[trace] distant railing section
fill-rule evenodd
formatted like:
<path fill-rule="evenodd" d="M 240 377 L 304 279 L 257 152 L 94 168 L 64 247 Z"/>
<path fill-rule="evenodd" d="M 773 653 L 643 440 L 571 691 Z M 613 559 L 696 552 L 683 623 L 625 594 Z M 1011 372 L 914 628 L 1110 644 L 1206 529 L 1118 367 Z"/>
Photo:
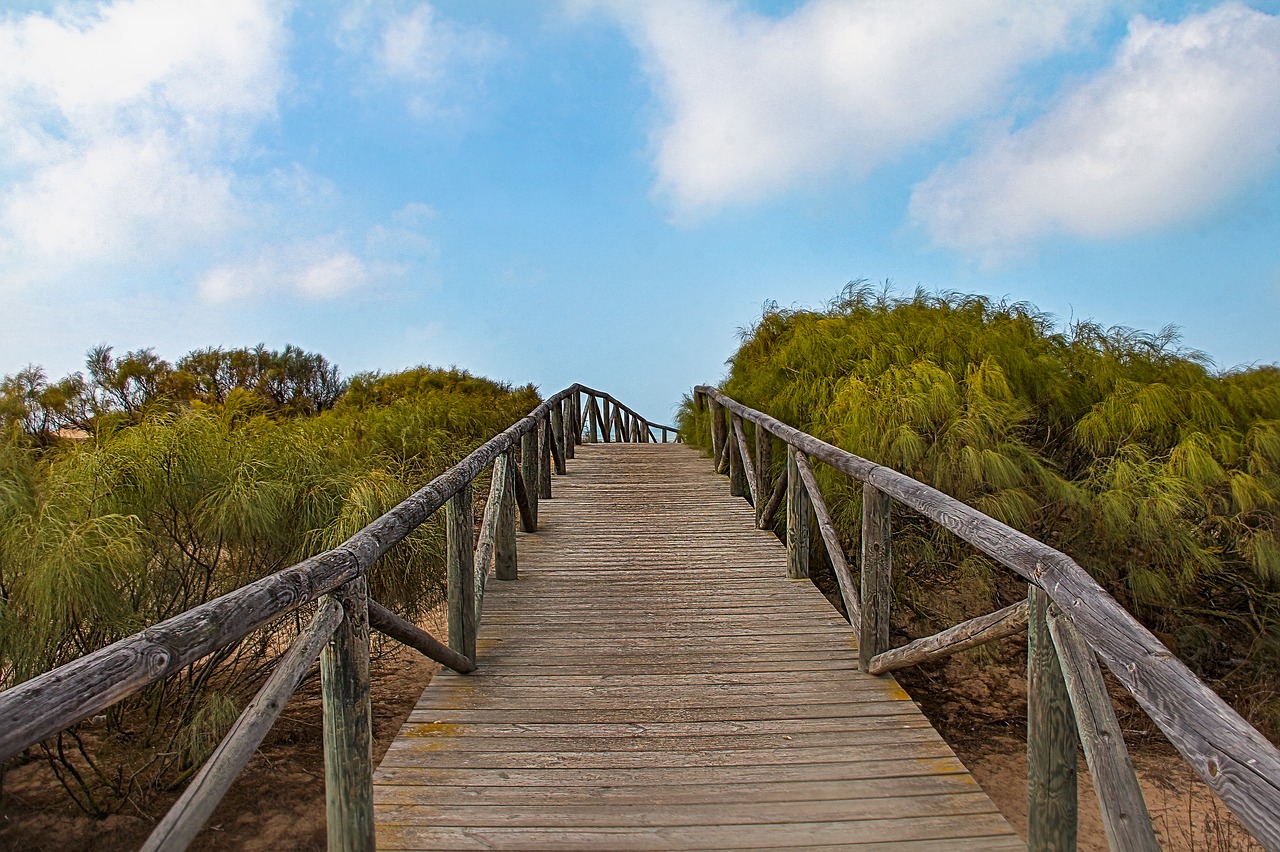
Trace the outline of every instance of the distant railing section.
<path fill-rule="evenodd" d="M 374 628 L 460 673 L 474 672 L 476 638 L 486 580 L 491 569 L 499 580 L 517 579 L 516 516 L 525 532 L 536 532 L 538 500 L 551 498 L 552 474 L 566 474 L 565 461 L 582 442 L 645 442 L 680 440 L 679 429 L 651 422 L 607 394 L 576 383 L 554 395 L 338 547 L 245 586 L 0 693 L 0 760 L 4 760 L 221 649 L 308 603 L 319 600 L 317 612 L 277 664 L 269 678 L 144 845 L 145 850 L 183 850 L 189 845 L 252 755 L 318 656 L 321 665 L 328 844 L 331 850 L 374 850 L 369 678 L 369 629 Z M 446 513 L 448 645 L 368 598 L 365 576 L 372 564 L 442 507 Z M 492 466 L 493 475 L 477 542 L 473 529 L 473 481 Z"/>
<path fill-rule="evenodd" d="M 1280 752 L 1206 685 L 1068 556 L 921 482 L 843 450 L 733 400 L 710 386 L 694 390 L 695 405 L 710 412 L 712 454 L 717 472 L 729 474 L 731 494 L 752 500 L 758 528 L 768 528 L 785 498 L 788 577 L 808 577 L 812 513 L 835 574 L 844 605 L 858 637 L 861 670 L 877 675 L 942 657 L 1025 630 L 1028 634 L 1028 772 L 1029 846 L 1033 849 L 1075 849 L 1077 828 L 1077 735 L 1092 775 L 1110 848 L 1141 851 L 1159 847 L 1098 662 L 1099 657 L 1197 772 L 1266 848 L 1280 850 Z M 890 514 L 893 499 L 943 526 L 1028 581 L 1028 599 L 897 648 L 889 648 L 891 551 Z M 815 458 L 863 484 L 860 573 L 854 577 L 809 461 Z M 786 448 L 786 470 L 770 483 L 775 437 Z"/>

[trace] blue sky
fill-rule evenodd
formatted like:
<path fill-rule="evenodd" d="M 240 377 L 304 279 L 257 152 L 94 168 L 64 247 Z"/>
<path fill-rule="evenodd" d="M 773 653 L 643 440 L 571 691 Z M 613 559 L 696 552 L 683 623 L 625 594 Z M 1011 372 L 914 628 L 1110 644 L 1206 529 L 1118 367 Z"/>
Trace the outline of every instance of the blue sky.
<path fill-rule="evenodd" d="M 1280 1 L 1244 3 L 1066 0 L 794 0 L 787 2 L 560 0 L 287 3 L 269 0 L 120 0 L 115 2 L 9 3 L 0 31 L 0 374 L 37 362 L 55 377 L 80 368 L 89 346 L 152 347 L 171 360 L 196 347 L 294 343 L 323 353 L 348 373 L 435 363 L 553 391 L 575 380 L 603 387 L 661 421 L 693 384 L 713 381 L 765 301 L 819 307 L 852 278 L 1029 300 L 1064 322 L 1073 318 L 1156 331 L 1170 322 L 1221 368 L 1280 360 Z"/>

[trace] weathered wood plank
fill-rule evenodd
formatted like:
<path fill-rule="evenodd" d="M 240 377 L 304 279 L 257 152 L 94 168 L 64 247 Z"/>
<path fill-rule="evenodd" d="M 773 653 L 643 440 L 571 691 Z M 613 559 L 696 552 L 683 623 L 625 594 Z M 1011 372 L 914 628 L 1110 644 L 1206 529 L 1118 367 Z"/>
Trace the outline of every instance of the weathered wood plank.
<path fill-rule="evenodd" d="M 1024 600 L 993 613 L 974 618 L 930 636 L 915 640 L 903 646 L 878 654 L 869 662 L 868 673 L 877 675 L 938 659 L 1021 632 L 1026 629 L 1028 617 L 1028 602 Z"/>
<path fill-rule="evenodd" d="M 541 828 L 547 847 L 650 848 L 670 846 L 657 831 L 707 828 L 707 844 L 721 849 L 787 845 L 769 833 L 777 827 L 837 826 L 831 834 L 846 848 L 866 822 L 907 849 L 921 831 L 911 813 L 954 848 L 997 848 L 1018 841 L 894 680 L 858 674 L 855 633 L 810 583 L 789 583 L 781 574 L 787 551 L 772 534 L 755 528 L 755 511 L 744 502 L 727 496 L 720 480 L 694 450 L 679 444 L 614 443 L 582 447 L 555 500 L 543 506 L 543 533 L 521 538 L 521 584 L 492 584 L 485 601 L 486 629 L 476 644 L 480 670 L 465 678 L 442 672 L 428 688 L 378 771 L 381 846 L 392 850 L 404 838 L 391 828 L 424 819 L 435 826 L 411 837 L 428 847 L 475 830 L 494 848 L 522 848 Z"/>

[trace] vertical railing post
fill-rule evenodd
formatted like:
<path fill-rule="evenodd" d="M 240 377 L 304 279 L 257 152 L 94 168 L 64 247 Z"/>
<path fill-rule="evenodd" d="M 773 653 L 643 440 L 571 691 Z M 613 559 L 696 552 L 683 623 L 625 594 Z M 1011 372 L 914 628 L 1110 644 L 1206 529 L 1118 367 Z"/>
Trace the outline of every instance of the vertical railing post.
<path fill-rule="evenodd" d="M 550 444 L 552 437 L 549 417 L 545 417 L 538 423 L 538 456 L 539 470 L 537 482 L 537 486 L 540 498 L 547 499 L 552 498 L 552 468 Z"/>
<path fill-rule="evenodd" d="M 612 442 L 613 414 L 608 396 L 600 399 L 602 415 L 602 429 L 601 436 L 604 443 Z"/>
<path fill-rule="evenodd" d="M 361 575 L 329 595 L 343 607 L 344 617 L 321 653 L 321 669 L 328 848 L 333 852 L 373 852 L 374 832 L 372 790 L 372 740 L 369 672 L 369 635 L 366 580 Z"/>
<path fill-rule="evenodd" d="M 1029 586 L 1028 655 L 1027 689 L 1028 693 L 1027 745 L 1028 753 L 1028 848 L 1034 852 L 1045 850 L 1076 850 L 1078 818 L 1076 726 L 1066 685 L 1047 621 L 1050 599 L 1046 592 L 1033 584 Z"/>
<path fill-rule="evenodd" d="M 861 617 L 859 633 L 859 657 L 860 669 L 865 672 L 874 656 L 889 650 L 890 596 L 892 564 L 891 547 L 891 506 L 889 497 L 869 483 L 863 482 L 861 551 L 862 559 L 860 591 Z"/>
<path fill-rule="evenodd" d="M 746 472 L 739 445 L 732 428 L 730 428 L 727 436 L 729 457 L 730 495 L 737 497 L 749 497 L 749 490 L 746 477 Z"/>
<path fill-rule="evenodd" d="M 552 453 L 555 464 L 555 474 L 560 475 L 566 475 L 566 469 L 565 464 L 566 452 L 565 427 L 561 405 L 557 402 L 551 409 L 550 415 L 551 437 L 560 453 Z"/>
<path fill-rule="evenodd" d="M 475 581 L 473 485 L 468 481 L 446 503 L 448 638 L 449 646 L 474 662 L 476 633 L 475 608 Z"/>
<path fill-rule="evenodd" d="M 502 466 L 506 481 L 500 506 L 495 539 L 495 577 L 499 580 L 516 580 L 518 575 L 518 560 L 516 536 L 517 516 L 515 489 L 514 449 L 508 449 L 505 454 L 506 464 Z"/>
<path fill-rule="evenodd" d="M 787 576 L 792 579 L 801 579 L 809 576 L 810 533 L 810 517 L 811 509 L 809 497 L 802 480 L 796 462 L 796 449 L 788 444 L 787 451 L 787 485 L 786 518 Z M 733 452 L 732 445 L 729 452 Z"/>
<path fill-rule="evenodd" d="M 588 442 L 593 444 L 599 442 L 599 420 L 596 399 L 594 395 L 589 395 L 587 402 L 589 427 Z"/>
<path fill-rule="evenodd" d="M 576 418 L 575 406 L 573 400 L 576 394 L 569 396 L 562 401 L 563 435 L 564 455 L 565 461 L 575 458 L 575 450 L 580 437 L 580 427 Z"/>
<path fill-rule="evenodd" d="M 581 396 L 580 392 L 575 391 L 570 397 L 573 412 L 574 434 L 574 442 L 575 446 L 580 445 L 583 440 L 583 430 L 584 424 L 582 412 Z"/>
<path fill-rule="evenodd" d="M 756 524 L 758 528 L 762 527 L 762 519 L 773 484 L 770 480 L 772 469 L 772 435 L 759 424 L 755 424 L 756 480 Z"/>
<path fill-rule="evenodd" d="M 533 532 L 537 527 L 539 485 L 538 440 L 537 428 L 523 434 L 521 440 L 521 475 L 532 518 L 533 530 L 526 529 L 525 532 Z"/>

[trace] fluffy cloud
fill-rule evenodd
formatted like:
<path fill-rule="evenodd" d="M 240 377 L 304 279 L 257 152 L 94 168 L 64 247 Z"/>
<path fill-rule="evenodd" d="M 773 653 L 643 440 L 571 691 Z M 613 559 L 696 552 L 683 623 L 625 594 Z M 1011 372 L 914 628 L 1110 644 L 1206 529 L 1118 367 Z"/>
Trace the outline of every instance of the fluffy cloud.
<path fill-rule="evenodd" d="M 985 255 L 998 255 L 1046 233 L 1065 233 L 1097 238 L 1125 235 L 1153 229 L 1210 211 L 1280 162 L 1280 19 L 1231 3 L 1174 24 L 1135 19 L 1112 67 L 1064 95 L 1049 112 L 1023 129 L 998 135 L 968 159 L 943 167 L 915 189 L 911 205 L 912 217 L 927 228 L 938 243 Z"/>
<path fill-rule="evenodd" d="M 904 147 L 930 138 L 1000 103 L 1009 81 L 1026 64 L 1069 46 L 1092 18 L 1097 4 L 1089 0 L 1060 0 L 1033 4 L 1010 0 L 811 0 L 783 19 L 757 15 L 725 0 L 637 2 L 601 0 L 576 5 L 603 7 L 622 20 L 642 52 L 669 114 L 655 134 L 659 192 L 683 212 L 760 198 L 838 170 L 858 175 L 897 156 Z"/>
<path fill-rule="evenodd" d="M 362 288 L 370 279 L 370 271 L 364 262 L 349 251 L 332 247 L 321 243 L 295 245 L 283 250 L 264 251 L 257 259 L 217 267 L 206 274 L 199 284 L 199 292 L 207 302 L 224 303 L 278 294 L 301 297 L 311 300 L 324 300 L 336 298 Z"/>
<path fill-rule="evenodd" d="M 115 3 L 61 7 L 53 15 L 31 14 L 0 21 L 0 259 L 10 280 L 43 278 L 51 265 L 80 261 L 110 261 L 214 239 L 239 222 L 243 212 L 228 168 L 259 124 L 275 115 L 276 98 L 284 82 L 283 54 L 286 37 L 283 9 L 269 0 L 119 0 Z"/>
<path fill-rule="evenodd" d="M 458 116 L 459 108 L 449 105 L 454 100 L 467 101 L 489 69 L 504 52 L 507 42 L 500 36 L 481 28 L 465 26 L 440 17 L 431 3 L 421 2 L 402 13 L 370 0 L 356 0 L 347 6 L 339 25 L 337 41 L 341 48 L 363 59 L 374 81 L 406 87 L 406 102 L 411 112 L 420 117 Z"/>

